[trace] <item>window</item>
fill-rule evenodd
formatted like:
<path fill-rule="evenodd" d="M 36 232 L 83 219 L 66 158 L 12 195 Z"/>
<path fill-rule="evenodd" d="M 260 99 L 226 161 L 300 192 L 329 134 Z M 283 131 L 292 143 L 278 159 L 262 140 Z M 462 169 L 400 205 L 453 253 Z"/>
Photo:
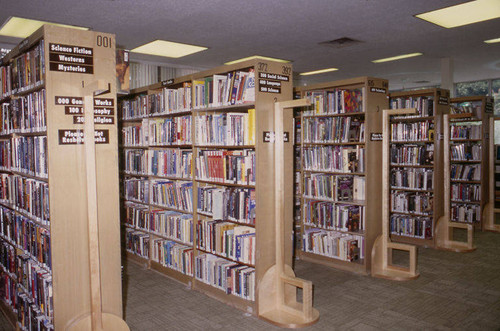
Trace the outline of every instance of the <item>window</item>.
<path fill-rule="evenodd" d="M 495 116 L 500 116 L 500 79 L 494 79 L 496 80 L 492 80 L 492 92 L 491 94 L 494 98 L 494 103 L 495 101 L 494 108 L 494 112 Z M 496 143 L 498 140 L 495 139 Z"/>
<path fill-rule="evenodd" d="M 479 81 L 459 83 L 456 84 L 456 97 L 472 96 L 483 95 L 488 95 L 489 93 L 489 89 L 488 82 L 489 81 L 485 80 L 483 81 Z"/>

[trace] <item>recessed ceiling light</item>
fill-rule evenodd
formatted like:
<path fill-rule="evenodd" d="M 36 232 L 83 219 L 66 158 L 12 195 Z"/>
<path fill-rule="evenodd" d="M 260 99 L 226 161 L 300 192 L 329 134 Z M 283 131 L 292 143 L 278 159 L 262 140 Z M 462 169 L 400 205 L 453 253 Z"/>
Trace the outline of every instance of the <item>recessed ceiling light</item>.
<path fill-rule="evenodd" d="M 72 28 L 83 30 L 89 30 L 89 27 L 83 27 L 71 25 L 55 23 L 51 22 L 35 20 L 17 17 L 10 17 L 2 26 L 0 29 L 0 35 L 21 38 L 25 38 L 29 36 L 43 25 L 46 24 Z"/>
<path fill-rule="evenodd" d="M 493 19 L 500 17 L 500 1 L 496 0 L 476 0 L 444 8 L 416 15 L 416 17 L 446 28 L 452 28 Z"/>
<path fill-rule="evenodd" d="M 408 54 L 405 54 L 392 57 L 379 59 L 371 61 L 374 63 L 379 63 L 393 61 L 408 58 L 419 56 L 423 55 L 423 53 L 412 53 Z"/>
<path fill-rule="evenodd" d="M 253 56 L 247 57 L 240 59 L 224 63 L 225 65 L 229 65 L 246 61 L 254 59 L 258 59 L 274 61 L 284 63 L 289 63 L 292 61 L 275 58 L 256 55 L 255 55 Z"/>
<path fill-rule="evenodd" d="M 324 69 L 313 71 L 301 73 L 299 74 L 305 76 L 308 75 L 312 75 L 324 73 L 329 72 L 336 71 L 339 69 L 335 68 L 328 68 Z"/>
<path fill-rule="evenodd" d="M 496 39 L 485 40 L 484 42 L 489 44 L 492 43 L 496 43 L 500 42 L 500 38 L 494 38 Z"/>
<path fill-rule="evenodd" d="M 205 47 L 197 46 L 192 45 L 174 42 L 162 40 L 156 40 L 130 50 L 132 51 L 130 52 L 152 55 L 174 58 L 178 58 L 182 57 L 202 51 L 203 51 L 209 48 Z"/>

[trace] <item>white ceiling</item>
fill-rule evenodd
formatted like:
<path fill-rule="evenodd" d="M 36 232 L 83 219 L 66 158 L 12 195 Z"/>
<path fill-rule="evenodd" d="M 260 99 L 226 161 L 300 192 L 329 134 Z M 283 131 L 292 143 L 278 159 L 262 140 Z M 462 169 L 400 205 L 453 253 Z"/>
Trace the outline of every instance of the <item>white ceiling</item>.
<path fill-rule="evenodd" d="M 116 33 L 117 45 L 130 49 L 156 39 L 162 39 L 210 47 L 206 51 L 178 59 L 171 59 L 134 55 L 131 59 L 202 68 L 208 68 L 220 65 L 228 61 L 256 54 L 292 60 L 294 71 L 302 72 L 337 66 L 339 71 L 304 78 L 298 83 L 326 81 L 366 75 L 389 79 L 391 89 L 397 89 L 441 84 L 441 59 L 450 57 L 454 65 L 454 78 L 456 82 L 490 78 L 500 78 L 500 43 L 485 45 L 484 40 L 500 37 L 500 18 L 453 29 L 445 29 L 416 18 L 412 15 L 435 9 L 466 2 L 453 0 L 234 0 L 181 0 L 175 1 L 153 0 L 0 0 L 0 25 L 11 15 L 90 27 L 97 31 Z M 422 52 L 425 56 L 374 65 L 370 60 L 412 52 Z M 363 42 L 348 47 L 338 48 L 320 45 L 318 43 L 344 37 L 349 37 Z M 17 39 L 0 37 L 0 45 L 18 43 Z"/>

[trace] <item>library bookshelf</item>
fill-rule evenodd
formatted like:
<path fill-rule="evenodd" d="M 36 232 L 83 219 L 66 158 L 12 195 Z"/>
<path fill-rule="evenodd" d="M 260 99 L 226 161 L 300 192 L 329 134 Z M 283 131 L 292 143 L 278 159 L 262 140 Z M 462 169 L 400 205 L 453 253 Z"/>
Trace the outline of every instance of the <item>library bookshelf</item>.
<path fill-rule="evenodd" d="M 467 202 L 460 204 L 452 202 L 452 208 L 455 212 L 460 207 L 469 213 L 472 218 L 464 222 L 473 224 L 475 229 L 485 230 L 488 226 L 487 216 L 484 212 L 485 208 L 488 203 L 490 198 L 489 191 L 489 183 L 491 176 L 489 170 L 490 139 L 494 139 L 492 135 L 494 131 L 490 133 L 490 119 L 493 115 L 494 102 L 492 97 L 484 96 L 474 96 L 470 97 L 451 98 L 450 102 L 451 106 L 450 123 L 450 142 L 455 151 L 466 149 L 474 149 L 478 157 L 472 159 L 473 155 L 469 157 L 463 157 L 456 163 L 450 159 L 452 176 L 451 181 L 457 184 L 462 184 L 463 191 L 469 188 L 477 190 L 477 199 L 467 207 Z M 470 176 L 466 176 L 466 171 L 469 171 Z M 461 174 L 457 173 L 457 169 L 461 170 Z M 454 119 L 453 116 L 460 117 Z M 475 178 L 467 178 L 473 176 Z"/>
<path fill-rule="evenodd" d="M 397 92 L 391 93 L 389 103 L 391 109 L 406 108 L 416 108 L 418 115 L 391 116 L 391 129 L 390 198 L 391 202 L 390 217 L 390 233 L 391 241 L 427 247 L 435 247 L 435 230 L 438 219 L 443 216 L 444 210 L 443 202 L 444 198 L 443 184 L 444 174 L 442 120 L 442 115 L 449 112 L 449 91 L 437 88 L 420 90 Z"/>
<path fill-rule="evenodd" d="M 499 150 L 500 146 L 495 144 L 495 138 L 494 134 L 495 130 L 495 121 L 500 120 L 500 118 L 491 116 L 489 122 L 490 138 L 488 147 L 489 151 L 488 170 L 489 174 L 488 189 L 488 202 L 484 210 L 485 219 L 484 226 L 484 230 L 496 232 L 500 232 L 500 224 L 496 222 L 497 216 L 500 211 L 499 205 L 500 203 L 500 154 Z"/>
<path fill-rule="evenodd" d="M 126 245 L 128 257 L 226 303 L 260 317 L 262 309 L 257 291 L 266 271 L 275 264 L 274 196 L 276 191 L 274 183 L 274 103 L 292 99 L 292 85 L 291 66 L 269 61 L 253 60 L 192 74 L 131 91 L 130 95 L 122 98 L 122 140 L 121 145 L 124 212 L 122 219 L 127 231 Z M 289 136 L 293 133 L 292 112 L 285 112 L 283 130 L 288 139 L 284 144 L 284 165 L 285 201 L 293 201 L 293 143 Z M 190 189 L 183 195 L 185 204 L 176 208 L 155 202 L 157 184 L 162 181 L 181 184 Z M 159 213 L 172 213 L 186 220 L 182 231 L 190 233 L 181 238 L 151 230 L 155 211 Z M 166 175 L 154 175 L 153 167 L 158 163 L 154 157 L 140 157 L 158 151 L 164 152 L 168 150 L 191 156 L 180 157 L 177 166 L 183 169 L 180 176 L 172 170 Z M 284 244 L 285 270 L 291 270 L 292 262 L 293 204 L 284 204 L 284 230 L 281 234 Z M 163 128 L 170 127 L 165 121 L 174 121 L 181 118 L 175 128 L 181 128 L 175 136 L 182 137 L 181 141 L 174 140 L 155 144 L 155 132 L 164 132 L 150 122 L 161 119 Z M 230 278 L 223 275 L 224 288 L 213 285 L 218 276 L 207 272 L 210 265 L 222 268 Z M 224 97 L 226 83 L 236 91 L 236 99 L 229 100 Z M 171 110 L 168 104 L 177 97 L 175 104 L 183 106 Z M 244 291 L 234 285 L 235 279 L 241 280 Z M 238 86 L 247 90 L 238 94 Z M 138 164 L 138 169 L 131 168 L 129 164 Z"/>
<path fill-rule="evenodd" d="M 388 107 L 387 93 L 388 81 L 383 79 L 367 77 L 362 77 L 295 88 L 302 98 L 308 98 L 314 107 L 302 110 L 301 121 L 301 207 L 301 220 L 302 248 L 297 256 L 301 259 L 362 274 L 369 274 L 371 269 L 371 253 L 374 242 L 381 232 L 381 194 L 382 180 L 380 175 L 382 163 L 381 155 L 382 151 L 381 135 L 382 131 L 382 117 L 381 110 Z M 330 155 L 330 160 L 322 157 L 326 155 Z"/>
<path fill-rule="evenodd" d="M 115 99 L 115 37 L 111 34 L 77 30 L 45 25 L 22 42 L 3 58 L 0 69 L 2 73 L 2 126 L 1 130 L 2 162 L 1 230 L 0 241 L 2 248 L 1 274 L 4 290 L 2 308 L 19 329 L 69 329 L 94 324 L 91 313 L 106 327 L 113 316 L 122 322 L 122 305 L 117 138 L 117 130 L 114 112 Z M 94 143 L 85 141 L 84 128 L 84 108 L 95 121 L 95 182 L 87 182 L 86 148 Z M 86 189 L 92 186 L 97 187 L 97 219 L 92 220 L 96 228 L 90 229 L 90 210 L 87 202 L 96 198 L 88 195 Z M 91 88 L 99 82 L 105 82 L 107 94 L 94 98 Z M 105 109 L 109 112 L 106 116 L 97 115 Z"/>

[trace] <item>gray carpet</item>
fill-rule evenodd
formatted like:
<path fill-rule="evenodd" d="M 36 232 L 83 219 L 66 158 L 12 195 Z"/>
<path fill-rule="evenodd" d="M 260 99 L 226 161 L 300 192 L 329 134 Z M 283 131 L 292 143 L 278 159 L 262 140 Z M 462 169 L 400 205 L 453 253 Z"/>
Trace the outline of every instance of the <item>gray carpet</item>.
<path fill-rule="evenodd" d="M 475 232 L 475 242 L 478 248 L 475 252 L 463 254 L 425 249 L 419 249 L 418 269 L 421 275 L 417 280 L 406 282 L 396 282 L 357 275 L 302 261 L 296 262 L 296 272 L 298 276 L 312 281 L 315 287 L 314 306 L 320 311 L 321 317 L 317 324 L 304 330 L 496 330 L 500 330 L 500 234 L 485 232 Z M 126 321 L 132 330 L 279 330 L 269 324 L 198 292 L 190 290 L 181 284 L 131 262 L 126 264 L 124 294 Z M 11 331 L 10 326 L 0 313 L 0 330 Z"/>

